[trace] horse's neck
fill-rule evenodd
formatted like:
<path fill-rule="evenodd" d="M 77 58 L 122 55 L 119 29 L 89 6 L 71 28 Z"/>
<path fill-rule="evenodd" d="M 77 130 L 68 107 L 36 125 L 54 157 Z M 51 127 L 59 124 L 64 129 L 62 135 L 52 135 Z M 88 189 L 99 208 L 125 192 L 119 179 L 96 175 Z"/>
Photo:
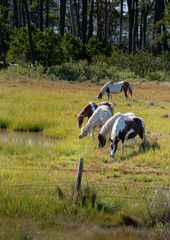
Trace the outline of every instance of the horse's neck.
<path fill-rule="evenodd" d="M 84 110 L 82 110 L 77 117 L 78 118 L 81 116 L 85 117 Z"/>
<path fill-rule="evenodd" d="M 121 118 L 117 118 L 115 124 L 113 126 L 111 137 L 112 140 L 114 141 L 117 136 L 118 139 L 119 131 L 121 128 L 121 121 L 120 123 Z"/>
<path fill-rule="evenodd" d="M 102 95 L 105 93 L 111 82 L 110 81 L 108 82 L 102 87 L 101 91 Z"/>
<path fill-rule="evenodd" d="M 91 105 L 90 105 L 84 109 L 84 116 L 90 118 L 91 117 L 93 112 L 91 108 Z"/>
<path fill-rule="evenodd" d="M 98 114 L 95 114 L 91 116 L 88 122 L 89 128 L 94 128 L 92 127 L 96 126 L 98 120 L 97 115 Z"/>
<path fill-rule="evenodd" d="M 101 135 L 106 137 L 112 130 L 114 124 L 117 118 L 118 119 L 122 114 L 121 113 L 117 113 L 117 114 L 110 118 L 102 128 L 100 133 Z"/>

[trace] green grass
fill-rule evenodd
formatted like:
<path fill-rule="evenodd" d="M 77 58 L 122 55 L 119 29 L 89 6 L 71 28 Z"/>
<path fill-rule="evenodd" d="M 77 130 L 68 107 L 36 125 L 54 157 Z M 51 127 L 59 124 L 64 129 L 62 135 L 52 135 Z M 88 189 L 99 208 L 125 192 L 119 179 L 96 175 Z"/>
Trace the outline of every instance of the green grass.
<path fill-rule="evenodd" d="M 133 97 L 129 97 L 128 103 L 125 99 L 123 93 L 113 96 L 112 102 L 115 107 L 115 112 L 132 112 L 144 119 L 148 142 L 145 148 L 139 138 L 137 147 L 126 142 L 123 157 L 121 153 L 121 146 L 120 142 L 114 160 L 109 155 L 109 140 L 104 148 L 99 149 L 97 143 L 97 129 L 92 140 L 89 136 L 79 140 L 80 129 L 77 127 L 76 116 L 85 105 L 91 101 L 98 103 L 97 94 L 102 86 L 89 82 L 83 83 L 60 81 L 52 81 L 44 77 L 31 77 L 19 75 L 16 79 L 7 73 L 0 76 L 0 127 L 9 129 L 11 131 L 25 131 L 42 132 L 43 136 L 52 140 L 53 144 L 44 147 L 36 145 L 31 146 L 5 142 L 0 135 L 0 225 L 5 228 L 4 222 L 10 222 L 11 231 L 15 232 L 16 239 L 25 239 L 22 234 L 27 234 L 31 240 L 31 233 L 39 239 L 43 231 L 47 234 L 49 227 L 47 223 L 49 222 L 51 232 L 55 233 L 56 223 L 60 232 L 66 222 L 73 233 L 73 239 L 78 239 L 73 228 L 82 231 L 83 225 L 87 232 L 89 223 L 94 234 L 83 235 L 81 239 L 107 239 L 112 239 L 112 228 L 118 229 L 120 225 L 129 225 L 134 227 L 132 223 L 137 223 L 139 229 L 147 226 L 151 227 L 154 219 L 156 224 L 165 220 L 168 209 L 163 200 L 167 196 L 161 195 L 160 189 L 169 188 L 168 176 L 169 170 L 169 146 L 170 136 L 169 117 L 162 117 L 170 111 L 169 83 L 145 82 L 131 82 L 133 90 Z M 74 189 L 79 161 L 79 157 L 84 157 L 84 171 L 82 179 L 82 192 L 77 196 Z M 129 239 L 140 239 L 140 233 L 132 228 L 129 232 Z M 31 231 L 23 226 L 20 219 L 30 219 Z M 59 225 L 55 222 L 63 218 L 68 214 L 68 223 L 65 219 Z M 0 234 L 5 240 L 5 235 L 2 228 Z M 124 230 L 124 235 L 118 239 L 123 240 L 127 230 Z M 13 219 L 17 219 L 16 224 L 12 223 Z M 34 219 L 37 225 L 32 227 Z M 152 196 L 157 200 L 153 202 Z M 102 100 L 107 100 L 106 95 Z M 122 232 L 117 230 L 118 235 Z M 37 231 L 41 232 L 39 236 Z M 38 225 L 42 220 L 42 224 Z"/>

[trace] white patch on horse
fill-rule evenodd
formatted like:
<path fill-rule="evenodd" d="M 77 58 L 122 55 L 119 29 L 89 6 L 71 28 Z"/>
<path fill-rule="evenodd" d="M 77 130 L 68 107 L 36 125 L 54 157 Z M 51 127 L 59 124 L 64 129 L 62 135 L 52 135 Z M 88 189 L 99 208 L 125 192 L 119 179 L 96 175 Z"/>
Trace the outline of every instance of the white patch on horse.
<path fill-rule="evenodd" d="M 135 131 L 132 129 L 130 129 L 127 133 L 125 137 L 125 139 L 128 139 L 129 135 Z"/>
<path fill-rule="evenodd" d="M 114 157 L 115 147 L 115 145 L 114 145 L 112 150 L 110 152 L 110 156 Z"/>
<path fill-rule="evenodd" d="M 116 136 L 118 136 L 120 132 L 122 132 L 125 128 L 126 125 L 124 119 L 122 118 L 120 118 L 118 124 L 117 131 L 116 132 Z"/>
<path fill-rule="evenodd" d="M 122 87 L 124 83 L 123 80 L 122 82 L 116 83 L 111 83 L 109 84 L 109 88 L 111 93 L 120 93 Z"/>
<path fill-rule="evenodd" d="M 90 102 L 90 105 L 93 112 L 97 109 L 94 107 L 94 103 L 92 102 Z"/>

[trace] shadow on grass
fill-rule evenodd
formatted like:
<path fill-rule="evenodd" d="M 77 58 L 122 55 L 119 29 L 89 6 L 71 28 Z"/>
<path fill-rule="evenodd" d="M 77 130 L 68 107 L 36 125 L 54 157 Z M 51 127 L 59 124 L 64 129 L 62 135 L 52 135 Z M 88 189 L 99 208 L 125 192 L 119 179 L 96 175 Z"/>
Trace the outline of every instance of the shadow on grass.
<path fill-rule="evenodd" d="M 156 150 L 156 149 L 160 149 L 160 146 L 156 140 L 155 140 L 151 142 L 148 141 L 144 142 L 142 142 L 139 146 L 139 147 L 138 151 L 135 150 L 131 153 L 126 155 L 124 151 L 124 155 L 119 158 L 122 160 L 123 160 L 131 158 L 140 154 L 146 153 L 147 152 L 151 149 Z M 132 146 L 128 146 L 131 148 L 132 148 Z"/>

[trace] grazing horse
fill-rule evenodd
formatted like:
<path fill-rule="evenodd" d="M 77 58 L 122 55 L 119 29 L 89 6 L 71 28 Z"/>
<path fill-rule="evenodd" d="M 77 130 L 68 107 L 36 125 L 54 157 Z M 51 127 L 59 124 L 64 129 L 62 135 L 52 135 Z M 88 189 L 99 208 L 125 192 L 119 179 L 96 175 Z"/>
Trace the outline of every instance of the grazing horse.
<path fill-rule="evenodd" d="M 85 117 L 88 117 L 88 119 L 92 116 L 93 112 L 100 106 L 105 105 L 109 107 L 110 107 L 112 115 L 113 115 L 114 111 L 114 107 L 113 104 L 105 101 L 97 104 L 92 102 L 91 102 L 85 106 L 77 116 L 78 127 L 82 127 L 81 126 Z"/>
<path fill-rule="evenodd" d="M 107 121 L 102 127 L 98 135 L 98 146 L 100 147 L 104 147 L 106 143 L 106 139 L 107 135 L 111 133 L 113 126 L 116 120 L 121 117 L 124 118 L 133 117 L 136 115 L 133 113 L 129 113 L 131 112 L 123 114 L 119 112 L 117 113 L 109 119 Z M 136 142 L 135 143 L 136 145 Z"/>
<path fill-rule="evenodd" d="M 93 138 L 94 134 L 94 129 L 97 127 L 99 131 L 100 129 L 103 125 L 112 115 L 111 110 L 108 106 L 104 105 L 103 105 L 99 107 L 94 112 L 88 121 L 88 123 L 82 127 L 81 132 L 80 136 L 79 134 L 79 139 L 83 138 L 83 137 L 87 136 L 88 132 Z"/>
<path fill-rule="evenodd" d="M 124 118 L 121 117 L 117 119 L 114 125 L 112 130 L 111 137 L 110 141 L 111 141 L 110 151 L 110 155 L 113 159 L 115 153 L 117 149 L 117 145 L 120 140 L 122 141 L 122 154 L 123 156 L 124 145 L 125 139 L 131 139 L 135 137 L 138 134 L 143 141 L 143 142 L 146 141 L 145 125 L 142 119 L 143 118 L 133 117 L 124 119 Z"/>
<path fill-rule="evenodd" d="M 108 101 L 110 97 L 111 100 L 112 98 L 112 93 L 116 93 L 115 94 L 122 92 L 123 90 L 126 98 L 127 100 L 128 98 L 128 97 L 127 93 L 128 89 L 132 97 L 132 88 L 129 82 L 123 82 L 125 81 L 119 82 L 112 82 L 110 81 L 106 83 L 101 89 L 97 97 L 98 99 L 102 99 L 102 97 L 105 93 L 106 92 L 108 96 Z"/>

